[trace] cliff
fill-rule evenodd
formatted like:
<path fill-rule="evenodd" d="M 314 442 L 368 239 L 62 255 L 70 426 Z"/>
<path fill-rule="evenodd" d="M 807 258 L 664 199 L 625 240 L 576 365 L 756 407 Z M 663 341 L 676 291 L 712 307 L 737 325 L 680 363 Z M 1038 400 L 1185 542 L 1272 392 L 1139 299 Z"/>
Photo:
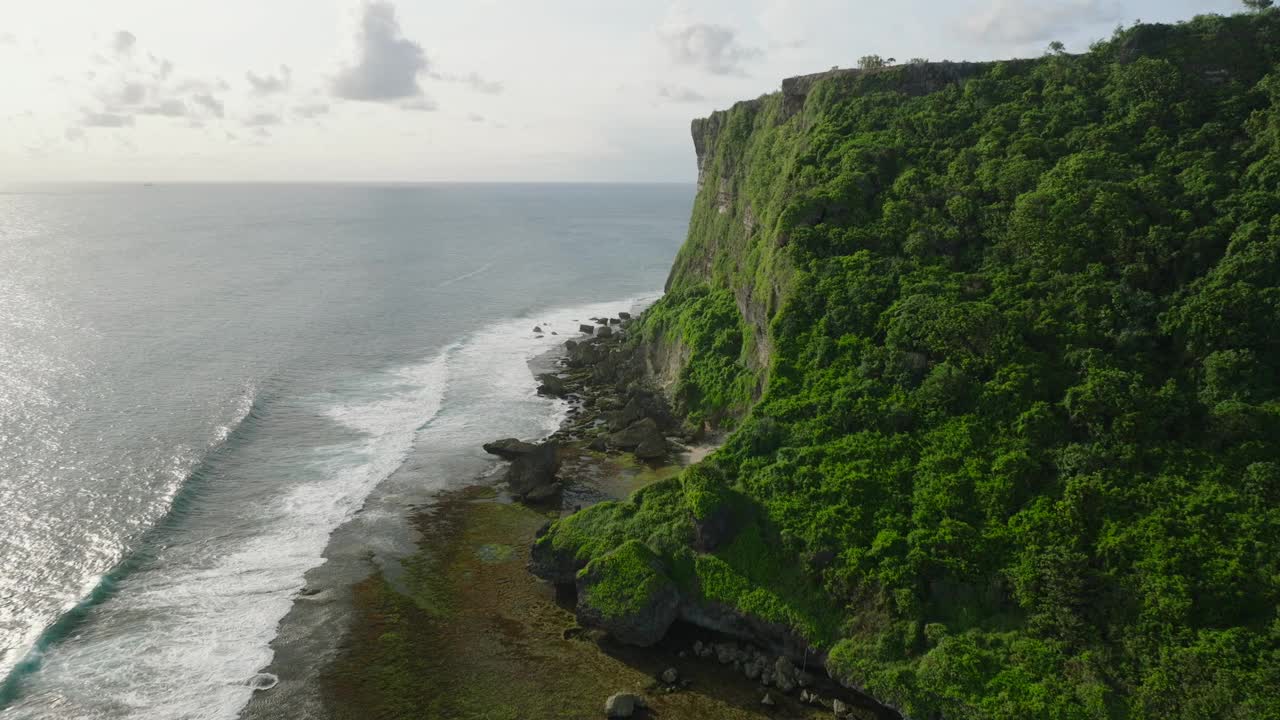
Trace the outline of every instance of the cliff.
<path fill-rule="evenodd" d="M 781 90 L 692 123 L 700 182 L 687 240 L 674 263 L 665 297 L 639 320 L 635 351 L 691 422 L 731 428 L 728 444 L 705 462 L 622 503 L 601 504 L 553 524 L 534 551 L 568 575 L 634 540 L 650 550 L 682 618 L 788 652 L 822 658 L 832 676 L 915 718 L 1280 718 L 1280 318 L 1280 12 L 1126 28 L 1085 54 L 993 63 L 927 63 L 866 72 L 836 71 L 785 80 Z"/>

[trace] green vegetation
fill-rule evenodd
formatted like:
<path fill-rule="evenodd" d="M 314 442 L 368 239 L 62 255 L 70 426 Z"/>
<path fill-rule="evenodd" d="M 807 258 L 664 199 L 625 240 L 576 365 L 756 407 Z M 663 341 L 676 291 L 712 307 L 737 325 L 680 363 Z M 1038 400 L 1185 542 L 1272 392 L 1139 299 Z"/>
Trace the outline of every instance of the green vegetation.
<path fill-rule="evenodd" d="M 667 560 L 676 580 L 710 598 L 789 624 L 829 653 L 833 669 L 916 718 L 1280 718 L 1280 160 L 1280 12 L 1260 7 L 1256 13 L 1122 29 L 1087 53 L 966 67 L 908 64 L 868 74 L 833 73 L 814 82 L 802 100 L 776 93 L 700 122 L 704 180 L 668 295 L 643 322 L 649 338 L 676 332 L 693 351 L 679 387 L 690 409 L 708 416 L 745 407 L 764 388 L 708 472 L 685 482 L 661 482 L 628 503 L 600 506 L 560 522 L 543 542 L 568 543 L 586 560 L 636 538 Z M 730 545 L 703 556 L 688 549 L 693 524 L 718 502 L 707 481 L 720 481 L 746 504 L 748 520 Z"/>
<path fill-rule="evenodd" d="M 599 577 L 600 581 L 589 586 L 584 600 L 606 618 L 615 618 L 639 612 L 649 603 L 650 599 L 664 587 L 672 585 L 672 581 L 664 572 L 662 560 L 644 544 L 634 539 L 628 541 L 613 551 L 594 559 L 580 573 L 581 577 Z"/>

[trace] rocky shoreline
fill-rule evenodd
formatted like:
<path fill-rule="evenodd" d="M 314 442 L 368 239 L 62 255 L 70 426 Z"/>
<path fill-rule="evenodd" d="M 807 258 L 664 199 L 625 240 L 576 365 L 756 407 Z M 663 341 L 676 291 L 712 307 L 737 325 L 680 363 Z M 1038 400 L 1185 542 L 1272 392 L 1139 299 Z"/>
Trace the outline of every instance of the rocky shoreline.
<path fill-rule="evenodd" d="M 561 453 L 593 452 L 643 463 L 664 463 L 670 455 L 706 439 L 708 428 L 687 424 L 669 404 L 660 388 L 653 386 L 636 343 L 628 343 L 627 332 L 633 320 L 626 314 L 618 318 L 592 318 L 596 325 L 582 325 L 579 330 L 590 337 L 566 341 L 558 372 L 538 374 L 539 392 L 569 401 L 565 425 L 540 445 L 509 438 L 486 444 L 484 450 L 510 461 L 504 478 L 511 496 L 536 507 L 555 502 L 565 490 L 565 481 L 559 478 Z M 759 684 L 761 707 L 773 709 L 790 696 L 799 706 L 826 711 L 839 718 L 893 718 L 897 714 L 809 670 L 823 667 L 825 657 L 797 645 L 790 633 L 726 610 L 682 608 L 678 594 L 668 585 L 644 596 L 642 605 L 620 614 L 608 611 L 608 602 L 588 601 L 593 594 L 614 592 L 600 572 L 550 551 L 547 544 L 531 543 L 529 570 L 553 585 L 574 602 L 575 618 L 582 627 L 629 646 L 648 647 L 664 642 L 677 619 L 715 633 L 678 650 L 678 657 L 727 665 L 748 681 Z M 650 551 L 635 541 L 623 546 L 618 562 L 634 563 L 642 570 L 636 581 L 646 582 L 644 566 L 654 560 Z M 643 697 L 611 696 L 605 710 L 608 717 L 628 717 L 645 706 Z M 671 666 L 658 679 L 657 690 L 670 693 L 682 689 L 679 670 Z M 714 518 L 702 525 L 708 550 L 715 545 L 716 526 L 729 521 Z M 581 509 L 583 503 L 561 504 L 561 512 Z M 538 531 L 537 539 L 545 535 L 549 522 Z M 798 654 L 803 668 L 792 661 Z"/>
<path fill-rule="evenodd" d="M 636 717 L 753 719 L 778 718 L 882 717 L 847 701 L 848 693 L 808 668 L 781 664 L 779 658 L 727 637 L 678 621 L 646 648 L 622 641 L 579 615 L 576 588 L 545 582 L 529 572 L 529 549 L 549 522 L 596 503 L 617 500 L 670 479 L 715 448 L 702 429 L 682 424 L 658 391 L 642 381 L 644 371 L 626 355 L 627 318 L 595 323 L 591 337 L 570 341 L 550 373 L 540 373 L 541 392 L 569 401 L 562 428 L 538 444 L 509 439 L 488 443 L 487 451 L 510 462 L 495 478 L 446 494 L 417 514 L 418 550 L 395 569 L 381 568 L 353 588 L 354 612 L 347 638 L 322 680 L 324 707 L 333 718 L 548 718 Z M 648 429 L 658 427 L 661 443 Z"/>

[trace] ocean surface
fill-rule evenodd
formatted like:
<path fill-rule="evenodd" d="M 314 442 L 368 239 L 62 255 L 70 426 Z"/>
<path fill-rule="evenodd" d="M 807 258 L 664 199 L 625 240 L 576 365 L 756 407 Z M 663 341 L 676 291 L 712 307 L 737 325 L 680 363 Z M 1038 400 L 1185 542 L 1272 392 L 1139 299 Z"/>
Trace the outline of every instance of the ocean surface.
<path fill-rule="evenodd" d="M 536 394 L 529 361 L 575 335 L 578 321 L 639 306 L 657 296 L 685 232 L 694 189 L 685 185 L 407 185 L 401 186 L 103 185 L 0 189 L 0 718 L 238 718 L 259 686 L 289 703 L 253 701 L 262 716 L 306 716 L 340 612 L 312 613 L 339 584 L 393 560 L 406 543 L 405 515 L 440 489 L 468 484 L 495 467 L 478 443 L 507 435 L 534 439 L 555 429 L 564 407 Z"/>

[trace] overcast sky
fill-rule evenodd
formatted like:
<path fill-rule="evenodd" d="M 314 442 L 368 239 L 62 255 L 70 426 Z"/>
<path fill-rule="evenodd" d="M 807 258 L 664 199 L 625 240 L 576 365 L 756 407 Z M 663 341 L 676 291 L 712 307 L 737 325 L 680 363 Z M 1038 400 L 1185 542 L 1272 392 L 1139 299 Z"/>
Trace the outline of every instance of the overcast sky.
<path fill-rule="evenodd" d="M 860 55 L 980 60 L 1039 54 L 1054 39 L 1079 52 L 1123 22 L 1184 20 L 1200 12 L 1235 12 L 1237 0 L 357 0 L 4 0 L 0 4 L 0 181 L 57 180 L 308 180 L 357 181 L 486 180 L 691 181 L 695 172 L 688 120 L 777 88 L 782 77 L 855 64 Z"/>

